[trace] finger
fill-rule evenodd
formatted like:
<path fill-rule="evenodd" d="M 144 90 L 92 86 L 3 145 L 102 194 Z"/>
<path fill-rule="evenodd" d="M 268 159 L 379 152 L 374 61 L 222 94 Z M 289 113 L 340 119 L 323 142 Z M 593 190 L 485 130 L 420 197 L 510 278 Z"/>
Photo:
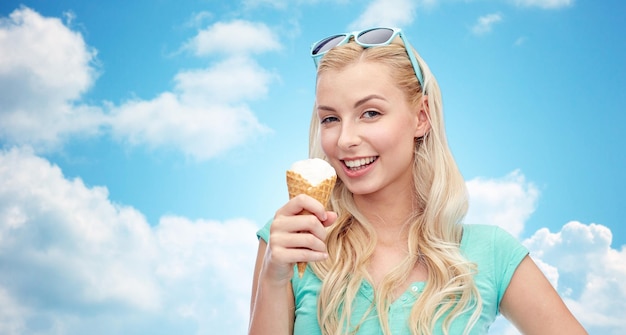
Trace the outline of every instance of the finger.
<path fill-rule="evenodd" d="M 315 230 L 316 226 L 322 226 L 322 224 L 316 216 L 312 215 L 294 215 L 288 216 L 280 215 L 275 217 L 270 227 L 270 235 L 274 232 L 282 232 L 293 233 L 301 231 L 310 231 Z"/>
<path fill-rule="evenodd" d="M 300 216 L 280 218 L 275 220 L 270 228 L 270 239 L 275 239 L 277 242 L 279 238 L 285 240 L 280 240 L 283 245 L 290 247 L 304 247 L 316 250 L 325 250 L 326 229 L 318 219 L 310 214 L 306 216 Z M 312 247 L 308 244 L 302 245 L 303 235 L 308 236 L 304 237 L 304 241 L 312 241 L 311 244 L 318 247 Z"/>
<path fill-rule="evenodd" d="M 326 237 L 326 231 L 322 222 L 315 216 L 311 214 L 305 215 L 283 216 L 277 216 L 272 223 L 270 227 L 270 235 L 276 234 L 282 232 L 290 234 L 297 233 L 309 233 L 315 236 L 320 240 L 324 241 Z"/>
<path fill-rule="evenodd" d="M 296 262 L 311 261 L 315 261 L 321 259 L 325 256 L 326 252 L 324 243 L 312 235 L 307 233 L 294 234 L 277 234 L 270 239 L 269 248 L 271 250 L 272 258 L 274 261 L 280 264 L 291 264 Z"/>
<path fill-rule="evenodd" d="M 272 237 L 270 244 L 273 244 L 272 247 L 285 249 L 292 250 L 298 250 L 305 249 L 316 252 L 325 253 L 326 251 L 326 246 L 324 242 L 312 234 L 304 232 L 300 233 L 288 234 L 278 234 Z M 299 259 L 290 259 L 290 261 L 303 261 L 305 260 Z"/>
<path fill-rule="evenodd" d="M 324 227 L 328 227 L 332 225 L 337 220 L 338 216 L 337 212 L 327 211 L 327 219 L 320 222 L 322 223 Z"/>
<path fill-rule="evenodd" d="M 277 214 L 288 215 L 295 215 L 300 214 L 303 212 L 315 215 L 321 221 L 327 220 L 325 206 L 315 199 L 305 194 L 300 194 L 291 199 L 291 200 L 277 212 Z"/>
<path fill-rule="evenodd" d="M 286 248 L 281 246 L 273 245 L 270 242 L 269 249 L 272 255 L 271 257 L 272 263 L 277 264 L 283 264 L 280 266 L 292 266 L 298 262 L 314 262 L 323 260 L 328 258 L 328 253 L 325 251 L 312 250 L 307 248 Z"/>

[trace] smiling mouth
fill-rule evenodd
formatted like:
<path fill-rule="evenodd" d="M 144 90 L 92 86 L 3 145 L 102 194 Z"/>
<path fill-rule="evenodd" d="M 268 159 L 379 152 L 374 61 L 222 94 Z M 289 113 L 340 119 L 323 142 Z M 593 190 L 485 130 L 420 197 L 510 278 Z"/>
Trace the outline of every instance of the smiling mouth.
<path fill-rule="evenodd" d="M 343 161 L 344 165 L 348 167 L 349 169 L 353 171 L 357 171 L 367 167 L 368 166 L 378 159 L 378 156 L 375 156 L 371 157 L 363 158 L 352 160 L 345 160 Z"/>

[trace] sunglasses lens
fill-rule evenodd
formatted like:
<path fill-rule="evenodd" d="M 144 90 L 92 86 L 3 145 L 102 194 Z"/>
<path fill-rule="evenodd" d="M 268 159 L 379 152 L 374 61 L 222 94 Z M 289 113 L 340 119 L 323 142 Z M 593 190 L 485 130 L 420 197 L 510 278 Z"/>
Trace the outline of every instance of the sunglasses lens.
<path fill-rule="evenodd" d="M 329 50 L 336 46 L 344 39 L 346 35 L 342 35 L 335 35 L 327 38 L 317 43 L 312 49 L 311 53 L 313 56 L 324 53 Z"/>
<path fill-rule="evenodd" d="M 394 33 L 393 29 L 385 28 L 376 28 L 378 29 L 373 29 L 365 31 L 361 33 L 357 36 L 358 42 L 365 44 L 371 45 L 384 44 L 389 42 Z"/>

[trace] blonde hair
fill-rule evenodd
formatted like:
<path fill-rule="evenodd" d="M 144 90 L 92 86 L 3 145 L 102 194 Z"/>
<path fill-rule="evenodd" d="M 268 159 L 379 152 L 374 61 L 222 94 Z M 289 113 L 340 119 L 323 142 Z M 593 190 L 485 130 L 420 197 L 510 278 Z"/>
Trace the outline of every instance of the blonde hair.
<path fill-rule="evenodd" d="M 381 282 L 375 292 L 374 302 L 362 318 L 375 309 L 384 335 L 390 335 L 388 312 L 394 297 L 395 289 L 408 280 L 408 275 L 418 262 L 422 262 L 427 269 L 428 275 L 424 291 L 420 294 L 410 312 L 409 328 L 414 335 L 432 333 L 437 321 L 442 320 L 444 334 L 448 334 L 450 325 L 454 318 L 463 313 L 471 312 L 470 322 L 465 329 L 465 333 L 469 332 L 482 311 L 482 301 L 473 279 L 476 267 L 461 254 L 460 247 L 462 232 L 461 222 L 466 213 L 468 200 L 464 181 L 453 158 L 447 143 L 444 127 L 441 94 L 436 80 L 417 52 L 411 49 L 415 54 L 423 74 L 425 91 L 428 97 L 430 130 L 425 136 L 416 140 L 414 155 L 413 176 L 416 209 L 407 224 L 408 242 L 408 254 L 406 259 L 395 267 Z M 329 228 L 326 242 L 330 258 L 325 261 L 312 264 L 313 270 L 323 283 L 318 298 L 318 317 L 322 333 L 326 335 L 354 334 L 363 320 L 351 320 L 352 304 L 364 279 L 369 279 L 367 264 L 376 244 L 376 234 L 372 226 L 356 206 L 351 193 L 340 180 L 333 192 L 330 207 L 340 215 L 335 224 Z M 365 48 L 353 43 L 333 48 L 322 58 L 318 68 L 318 74 L 327 71 L 336 71 L 360 61 L 369 61 L 387 65 L 389 73 L 403 91 L 412 106 L 417 107 L 422 103 L 422 88 L 418 81 L 403 45 L 396 41 L 388 46 Z M 321 148 L 319 133 L 319 120 L 314 109 L 310 131 L 310 157 L 326 158 Z"/>

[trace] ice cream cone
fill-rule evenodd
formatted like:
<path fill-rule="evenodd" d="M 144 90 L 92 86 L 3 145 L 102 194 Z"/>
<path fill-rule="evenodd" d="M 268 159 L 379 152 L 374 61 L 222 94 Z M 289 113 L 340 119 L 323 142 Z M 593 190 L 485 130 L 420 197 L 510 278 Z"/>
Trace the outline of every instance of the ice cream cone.
<path fill-rule="evenodd" d="M 314 186 L 310 184 L 307 180 L 298 173 L 288 170 L 287 173 L 287 183 L 290 199 L 300 194 L 306 194 L 316 199 L 325 206 L 326 206 L 329 200 L 336 181 L 336 176 L 334 176 L 325 180 L 319 184 Z"/>
<path fill-rule="evenodd" d="M 320 183 L 316 185 L 312 185 L 307 179 L 300 174 L 291 170 L 287 170 L 287 183 L 290 199 L 300 194 L 306 194 L 316 199 L 326 207 L 329 200 L 336 181 L 336 175 L 330 177 L 324 180 Z M 302 278 L 306 268 L 306 262 L 298 262 L 297 265 L 299 278 Z M 304 210 L 299 214 L 310 214 L 308 211 Z"/>

